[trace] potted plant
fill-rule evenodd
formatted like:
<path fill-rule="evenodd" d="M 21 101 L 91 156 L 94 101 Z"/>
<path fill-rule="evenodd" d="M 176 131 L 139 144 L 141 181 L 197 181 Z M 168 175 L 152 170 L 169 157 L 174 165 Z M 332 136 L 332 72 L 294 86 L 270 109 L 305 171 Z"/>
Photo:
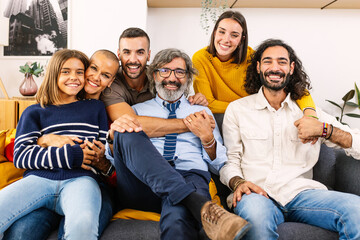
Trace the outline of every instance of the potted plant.
<path fill-rule="evenodd" d="M 347 123 L 343 122 L 343 116 L 345 115 L 349 117 L 360 118 L 360 116 L 359 114 L 351 113 L 344 113 L 345 111 L 345 106 L 354 107 L 360 108 L 360 92 L 355 82 L 355 89 L 350 90 L 349 92 L 345 94 L 343 98 L 342 97 L 343 102 L 342 106 L 332 101 L 328 100 L 325 100 L 332 104 L 339 108 L 340 108 L 341 112 L 339 117 L 336 117 L 337 120 L 343 124 L 348 125 Z M 357 103 L 351 102 L 350 101 L 355 95 L 355 91 L 357 95 Z"/>
<path fill-rule="evenodd" d="M 35 95 L 37 91 L 37 87 L 36 83 L 33 78 L 34 74 L 37 78 L 44 71 L 43 66 L 39 65 L 41 64 L 36 62 L 30 63 L 32 62 L 28 62 L 24 65 L 20 67 L 20 72 L 25 74 L 25 77 L 19 88 L 20 93 L 24 96 L 33 96 Z"/>

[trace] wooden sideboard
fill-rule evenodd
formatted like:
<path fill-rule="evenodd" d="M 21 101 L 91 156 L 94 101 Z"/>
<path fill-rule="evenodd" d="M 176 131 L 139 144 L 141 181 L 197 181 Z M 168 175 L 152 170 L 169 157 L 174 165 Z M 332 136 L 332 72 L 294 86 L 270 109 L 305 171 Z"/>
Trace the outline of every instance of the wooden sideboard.
<path fill-rule="evenodd" d="M 0 130 L 15 128 L 18 122 L 23 111 L 29 106 L 36 103 L 35 98 L 33 97 L 14 97 L 10 99 L 0 99 Z"/>

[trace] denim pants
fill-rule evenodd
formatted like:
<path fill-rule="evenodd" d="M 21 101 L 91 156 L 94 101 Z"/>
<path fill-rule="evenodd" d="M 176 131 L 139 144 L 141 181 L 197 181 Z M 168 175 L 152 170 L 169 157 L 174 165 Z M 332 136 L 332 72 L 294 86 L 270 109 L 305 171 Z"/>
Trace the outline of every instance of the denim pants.
<path fill-rule="evenodd" d="M 285 221 L 305 223 L 333 231 L 338 232 L 341 239 L 360 239 L 360 197 L 356 195 L 334 191 L 324 190 L 305 190 L 300 193 L 289 203 L 283 206 L 274 201 L 256 193 L 252 193 L 249 195 L 244 194 L 233 211 L 251 223 L 252 227 L 243 239 L 251 239 L 262 240 L 276 239 L 280 236 L 277 233 L 277 226 Z"/>
<path fill-rule="evenodd" d="M 14 222 L 10 227 L 4 234 L 3 240 L 36 240 L 47 239 L 51 232 L 59 228 L 58 233 L 58 239 L 64 239 L 64 222 L 65 218 L 50 210 L 44 207 L 38 209 L 33 211 L 21 218 Z M 107 226 L 113 215 L 114 203 L 114 192 L 113 188 L 104 183 L 99 183 L 101 192 L 101 209 L 99 219 L 98 236 L 102 236 L 101 235 Z M 32 230 L 36 229 L 36 231 Z"/>
<path fill-rule="evenodd" d="M 0 191 L 0 233 L 2 233 L 14 222 L 18 219 L 35 210 L 44 207 L 66 217 L 64 226 L 65 232 L 64 239 L 97 239 L 98 233 L 98 221 L 101 204 L 101 196 L 99 187 L 97 183 L 93 178 L 86 176 L 60 181 L 52 180 L 32 175 L 30 175 L 8 186 Z"/>
<path fill-rule="evenodd" d="M 151 211 L 161 213 L 160 225 L 161 233 L 161 239 L 196 239 L 200 225 L 192 216 L 189 210 L 180 203 L 186 196 L 195 191 L 200 194 L 207 197 L 210 200 L 208 185 L 210 180 L 210 173 L 198 170 L 192 170 L 186 171 L 176 170 L 165 160 L 152 143 L 144 132 L 134 133 L 115 133 L 114 144 L 114 163 L 117 174 L 117 184 L 118 200 L 123 208 L 131 208 L 146 211 Z"/>

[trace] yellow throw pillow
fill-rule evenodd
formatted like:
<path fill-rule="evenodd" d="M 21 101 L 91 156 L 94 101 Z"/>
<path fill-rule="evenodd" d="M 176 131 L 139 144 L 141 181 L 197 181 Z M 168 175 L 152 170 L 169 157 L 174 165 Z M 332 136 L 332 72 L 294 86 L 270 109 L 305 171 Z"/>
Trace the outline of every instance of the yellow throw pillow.
<path fill-rule="evenodd" d="M 9 131 L 7 130 L 4 130 L 0 131 L 0 163 L 3 162 L 7 161 L 7 160 L 4 156 L 5 143 L 6 139 L 6 133 Z"/>
<path fill-rule="evenodd" d="M 16 168 L 12 162 L 9 162 L 8 161 L 0 163 L 0 189 L 1 189 L 14 182 L 22 178 L 23 174 L 25 170 Z"/>
<path fill-rule="evenodd" d="M 3 130 L 1 131 L 0 132 L 0 154 L 3 155 L 4 155 L 5 144 L 6 138 L 6 133 L 10 130 Z"/>
<path fill-rule="evenodd" d="M 15 139 L 16 131 L 16 129 L 11 129 L 7 131 L 6 135 L 5 146 L 7 146 L 11 141 L 11 139 Z"/>
<path fill-rule="evenodd" d="M 160 215 L 159 213 L 149 212 L 132 209 L 123 209 L 115 214 L 112 219 L 112 220 L 121 219 L 132 219 L 143 220 L 156 221 L 160 221 Z"/>

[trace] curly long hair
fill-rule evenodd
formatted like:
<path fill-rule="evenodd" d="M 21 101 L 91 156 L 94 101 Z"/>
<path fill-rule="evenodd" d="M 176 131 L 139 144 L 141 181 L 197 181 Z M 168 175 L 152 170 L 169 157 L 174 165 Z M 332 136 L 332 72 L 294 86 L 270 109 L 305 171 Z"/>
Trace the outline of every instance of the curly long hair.
<path fill-rule="evenodd" d="M 269 39 L 261 43 L 256 50 L 252 55 L 250 60 L 250 64 L 247 69 L 247 72 L 244 86 L 247 93 L 252 94 L 257 93 L 262 85 L 260 78 L 260 75 L 257 70 L 257 63 L 261 61 L 262 55 L 267 48 L 271 47 L 280 46 L 285 48 L 288 52 L 290 61 L 295 63 L 294 71 L 290 78 L 289 82 L 284 90 L 287 94 L 290 93 L 291 100 L 296 100 L 300 99 L 305 95 L 309 95 L 309 91 L 311 87 L 310 81 L 308 76 L 305 72 L 301 60 L 297 56 L 292 48 L 281 40 L 277 39 Z"/>

